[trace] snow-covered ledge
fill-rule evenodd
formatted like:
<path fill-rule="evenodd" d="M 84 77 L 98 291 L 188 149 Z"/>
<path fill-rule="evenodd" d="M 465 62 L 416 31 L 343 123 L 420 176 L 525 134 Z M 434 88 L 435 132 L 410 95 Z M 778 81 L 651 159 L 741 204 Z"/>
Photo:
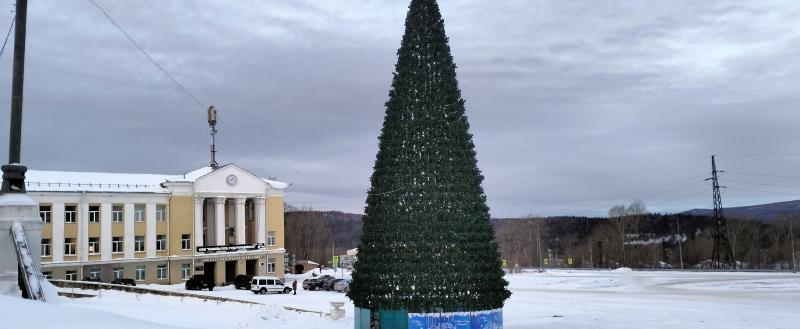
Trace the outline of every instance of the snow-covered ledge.
<path fill-rule="evenodd" d="M 23 226 L 33 260 L 38 268 L 40 264 L 42 222 L 38 213 L 38 204 L 24 193 L 8 193 L 0 195 L 0 295 L 6 295 L 20 297 L 21 292 L 18 286 L 18 265 L 14 242 L 10 230 L 14 222 L 19 222 Z"/>

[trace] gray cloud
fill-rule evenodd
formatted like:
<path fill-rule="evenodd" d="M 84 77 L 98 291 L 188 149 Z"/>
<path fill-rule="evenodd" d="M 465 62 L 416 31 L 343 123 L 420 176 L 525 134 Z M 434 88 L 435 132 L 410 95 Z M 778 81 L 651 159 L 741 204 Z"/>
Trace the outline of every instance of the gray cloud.
<path fill-rule="evenodd" d="M 516 0 L 499 2 L 475 1 L 440 1 L 485 180 L 484 184 L 493 216 L 570 214 L 599 215 L 612 205 L 641 197 L 653 210 L 668 211 L 710 205 L 710 189 L 701 177 L 709 171 L 708 154 L 800 153 L 794 141 L 800 118 L 796 113 L 799 85 L 800 2 L 788 1 L 702 1 L 638 2 L 598 1 L 535 2 Z M 407 3 L 400 1 L 98 1 L 149 53 L 204 103 L 216 105 L 220 112 L 219 156 L 222 162 L 236 162 L 262 175 L 294 183 L 286 197 L 294 205 L 362 212 L 396 55 L 402 33 Z M 23 160 L 30 168 L 49 170 L 179 173 L 207 164 L 207 132 L 204 109 L 172 85 L 87 1 L 34 1 L 29 9 Z M 777 187 L 798 182 L 729 173 L 723 179 L 770 185 L 728 184 L 723 201 L 730 206 L 797 198 L 793 188 Z M 800 157 L 786 156 L 721 156 L 720 166 L 733 172 L 792 175 Z M 0 104 L 10 104 L 10 47 L 0 60 Z M 10 22 L 12 13 L 4 12 L 0 22 Z M 0 136 L 8 136 L 7 125 L 2 124 Z M 8 118 L 7 105 L 0 115 Z"/>

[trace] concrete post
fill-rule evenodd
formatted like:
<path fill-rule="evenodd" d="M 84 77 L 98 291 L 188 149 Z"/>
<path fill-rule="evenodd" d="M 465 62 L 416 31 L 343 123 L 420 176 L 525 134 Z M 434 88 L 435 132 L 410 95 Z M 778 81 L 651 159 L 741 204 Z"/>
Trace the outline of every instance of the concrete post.
<path fill-rule="evenodd" d="M 21 297 L 21 292 L 18 286 L 18 263 L 14 243 L 11 237 L 10 229 L 14 222 L 20 222 L 23 226 L 30 250 L 32 258 L 38 269 L 41 265 L 41 234 L 43 224 L 38 213 L 38 204 L 26 195 L 21 193 L 0 194 L 0 295 Z"/>

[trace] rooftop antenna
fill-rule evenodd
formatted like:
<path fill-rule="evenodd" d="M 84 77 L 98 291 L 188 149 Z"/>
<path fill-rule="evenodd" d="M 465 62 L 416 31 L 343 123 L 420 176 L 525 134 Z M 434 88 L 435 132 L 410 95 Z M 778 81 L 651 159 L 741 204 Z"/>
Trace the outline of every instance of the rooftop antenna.
<path fill-rule="evenodd" d="M 211 154 L 211 160 L 210 165 L 212 169 L 218 169 L 218 164 L 215 157 L 216 153 L 215 142 L 215 135 L 217 132 L 216 128 L 217 118 L 217 112 L 214 106 L 210 106 L 208 109 L 208 123 L 210 127 L 210 136 L 211 144 L 210 148 Z"/>

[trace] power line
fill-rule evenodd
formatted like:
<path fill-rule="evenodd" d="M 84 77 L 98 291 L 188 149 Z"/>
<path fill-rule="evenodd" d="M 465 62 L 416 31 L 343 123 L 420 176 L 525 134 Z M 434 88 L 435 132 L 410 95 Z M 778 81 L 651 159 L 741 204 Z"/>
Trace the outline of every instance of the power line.
<path fill-rule="evenodd" d="M 6 46 L 11 32 L 15 22 L 16 16 L 16 15 L 13 17 L 8 30 L 1 48 L 0 49 L 0 57 L 2 57 L 2 55 Z"/>
<path fill-rule="evenodd" d="M 723 157 L 787 157 L 800 156 L 800 153 L 757 153 L 755 154 L 716 154 L 716 156 Z"/>
<path fill-rule="evenodd" d="M 134 45 L 148 60 L 164 74 L 182 91 L 189 96 L 200 106 L 204 108 L 206 107 L 197 97 L 190 92 L 181 84 L 167 71 L 150 56 L 121 26 L 110 16 L 106 10 L 93 0 L 87 0 L 100 10 L 107 19 Z"/>
<path fill-rule="evenodd" d="M 554 210 L 557 212 L 567 210 L 574 211 L 575 207 L 580 205 L 589 203 L 593 208 L 584 208 L 583 210 L 578 210 L 577 213 L 583 213 L 605 209 L 609 207 L 608 202 L 616 202 L 620 200 L 654 195 L 673 190 L 704 182 L 698 179 L 705 177 L 707 175 L 703 174 L 703 175 L 693 177 L 662 185 L 622 196 L 607 199 L 598 201 L 594 200 L 581 202 L 574 205 L 571 207 Z M 602 205 L 604 206 L 594 208 L 595 205 Z"/>
<path fill-rule="evenodd" d="M 633 176 L 653 171 L 697 161 L 706 158 L 705 156 L 702 157 L 694 158 L 682 161 L 667 164 L 663 165 L 640 170 L 626 174 L 619 175 L 607 177 L 578 184 L 569 186 L 565 186 L 552 189 L 548 189 L 548 192 L 558 191 L 575 188 L 602 182 Z"/>
<path fill-rule="evenodd" d="M 772 187 L 786 188 L 795 189 L 800 189 L 800 187 L 798 186 L 793 186 L 781 185 L 773 184 L 761 183 L 745 181 L 726 179 L 726 182 L 731 182 L 744 184 L 753 185 L 763 186 Z"/>
<path fill-rule="evenodd" d="M 728 189 L 739 190 L 750 191 L 768 193 L 776 194 L 793 196 L 796 197 L 800 196 L 800 193 L 794 193 L 782 192 L 766 190 L 749 188 L 742 187 L 736 186 L 732 187 L 728 186 Z"/>
<path fill-rule="evenodd" d="M 769 177 L 773 178 L 790 179 L 800 179 L 800 176 L 786 176 L 769 174 L 753 173 L 742 172 L 732 171 L 725 171 L 725 173 L 739 175 L 752 176 Z"/>

